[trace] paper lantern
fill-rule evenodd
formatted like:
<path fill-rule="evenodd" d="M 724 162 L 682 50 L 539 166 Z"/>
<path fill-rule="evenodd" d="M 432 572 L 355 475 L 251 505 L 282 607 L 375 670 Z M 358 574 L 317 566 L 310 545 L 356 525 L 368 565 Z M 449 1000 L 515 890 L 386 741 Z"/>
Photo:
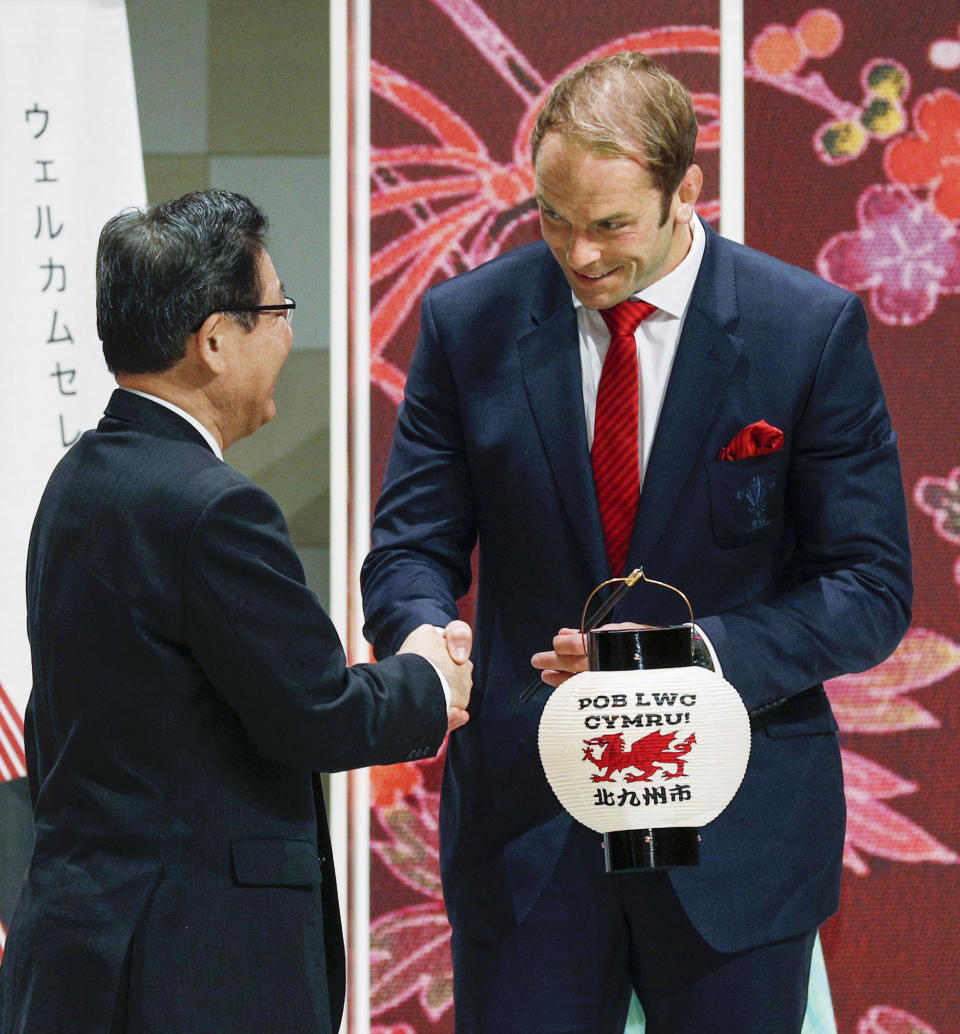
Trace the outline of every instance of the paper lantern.
<path fill-rule="evenodd" d="M 731 802 L 742 781 L 750 754 L 750 721 L 737 691 L 717 673 L 695 666 L 589 671 L 571 677 L 552 693 L 543 711 L 539 731 L 539 749 L 547 780 L 563 807 L 580 823 L 604 835 L 608 871 L 626 871 L 696 863 L 698 829 L 712 821 Z M 650 629 L 642 632 L 675 632 L 671 629 Z M 597 631 L 591 636 L 617 634 Z"/>

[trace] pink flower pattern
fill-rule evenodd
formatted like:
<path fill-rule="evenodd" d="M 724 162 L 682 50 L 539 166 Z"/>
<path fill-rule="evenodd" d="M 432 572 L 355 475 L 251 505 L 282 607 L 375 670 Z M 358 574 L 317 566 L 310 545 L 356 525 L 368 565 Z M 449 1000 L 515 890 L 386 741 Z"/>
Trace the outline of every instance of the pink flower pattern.
<path fill-rule="evenodd" d="M 878 1005 L 871 1008 L 860 1020 L 857 1027 L 857 1034 L 938 1034 L 933 1028 L 918 1018 L 903 1010 L 884 1005 Z"/>
<path fill-rule="evenodd" d="M 914 494 L 914 500 L 923 512 L 934 518 L 934 526 L 939 536 L 954 544 L 960 545 L 960 466 L 951 470 L 946 479 L 929 476 L 922 477 L 917 483 Z"/>
<path fill-rule="evenodd" d="M 914 501 L 923 512 L 933 518 L 934 529 L 941 538 L 956 545 L 960 545 L 960 466 L 951 470 L 946 479 L 929 476 L 921 477 L 914 489 Z M 960 556 L 954 566 L 954 581 L 960 587 Z"/>
<path fill-rule="evenodd" d="M 937 728 L 941 725 L 937 718 L 906 695 L 934 684 L 960 670 L 960 645 L 934 632 L 912 627 L 891 657 L 867 672 L 844 675 L 830 681 L 827 686 L 833 710 L 841 730 L 848 733 L 890 734 L 911 730 Z"/>
<path fill-rule="evenodd" d="M 918 201 L 907 189 L 899 185 L 872 185 L 860 197 L 857 213 L 859 227 L 858 231 L 838 234 L 828 241 L 817 258 L 817 270 L 823 277 L 854 291 L 869 290 L 872 309 L 880 320 L 891 325 L 911 326 L 923 321 L 933 312 L 940 295 L 960 293 L 960 238 L 954 225 L 927 203 Z"/>
<path fill-rule="evenodd" d="M 862 855 L 867 854 L 905 863 L 930 862 L 955 865 L 960 859 L 955 853 L 884 802 L 889 799 L 914 793 L 918 785 L 896 775 L 880 765 L 850 751 L 842 751 L 845 791 L 847 802 L 847 827 L 844 851 L 844 864 L 857 875 L 866 876 L 870 870 Z"/>
<path fill-rule="evenodd" d="M 378 822 L 388 839 L 372 841 L 372 849 L 397 879 L 428 900 L 390 911 L 376 918 L 371 926 L 371 1015 L 376 1017 L 415 997 L 433 1024 L 452 1006 L 452 967 L 449 950 L 450 930 L 444 909 L 439 877 L 439 843 L 437 817 L 440 796 L 426 790 L 421 779 L 413 784 L 412 793 L 386 807 L 373 809 Z M 404 766 L 419 769 L 436 765 L 435 761 Z"/>

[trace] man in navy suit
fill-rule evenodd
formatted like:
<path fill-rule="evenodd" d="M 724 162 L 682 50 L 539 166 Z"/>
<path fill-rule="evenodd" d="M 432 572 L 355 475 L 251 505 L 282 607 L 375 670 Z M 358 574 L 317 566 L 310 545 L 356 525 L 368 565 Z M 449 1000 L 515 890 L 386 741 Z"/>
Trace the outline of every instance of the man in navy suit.
<path fill-rule="evenodd" d="M 441 806 L 441 865 L 452 928 L 457 1032 L 621 1034 L 632 989 L 644 1007 L 648 1034 L 797 1034 L 802 1023 L 811 953 L 817 928 L 838 906 L 845 805 L 835 723 L 822 682 L 878 663 L 895 648 L 909 623 L 912 579 L 897 445 L 868 345 L 866 315 L 858 298 L 805 272 L 718 237 L 694 212 L 703 176 L 693 161 L 697 127 L 688 91 L 645 56 L 633 52 L 589 63 L 560 81 L 541 113 L 532 138 L 542 238 L 428 291 L 363 576 L 368 633 L 381 656 L 421 629 L 451 621 L 471 580 L 471 551 L 480 542 L 471 724 L 449 744 Z M 721 816 L 701 829 L 700 865 L 647 874 L 605 873 L 600 837 L 570 819 L 553 796 L 538 759 L 537 727 L 547 688 L 586 668 L 580 636 L 570 631 L 595 585 L 638 567 L 687 593 L 711 660 L 742 697 L 751 721 L 751 759 L 739 793 Z M 634 332 L 639 377 L 634 470 L 643 480 L 622 569 L 611 567 L 591 460 L 604 360 L 612 343 L 603 312 L 636 298 L 655 308 Z M 628 594 L 610 619 L 668 626 L 689 620 L 678 596 L 642 584 Z M 542 671 L 543 692 L 522 703 L 532 664 Z"/>
<path fill-rule="evenodd" d="M 465 721 L 471 665 L 452 661 L 439 631 L 424 628 L 398 657 L 348 668 L 335 630 L 305 580 L 281 512 L 270 496 L 222 461 L 222 450 L 274 417 L 273 384 L 290 349 L 292 309 L 264 246 L 265 216 L 246 197 L 212 190 L 112 218 L 101 233 L 97 272 L 98 325 L 108 365 L 120 383 L 98 428 L 82 437 L 54 470 L 36 516 L 27 562 L 28 622 L 34 677 L 24 733 L 37 843 L 10 927 L 0 977 L 1 1034 L 212 1034 L 314 1034 L 338 1029 L 344 994 L 343 946 L 319 772 L 423 758 L 436 753 L 447 731 Z M 452 654 L 470 652 L 463 637 Z"/>

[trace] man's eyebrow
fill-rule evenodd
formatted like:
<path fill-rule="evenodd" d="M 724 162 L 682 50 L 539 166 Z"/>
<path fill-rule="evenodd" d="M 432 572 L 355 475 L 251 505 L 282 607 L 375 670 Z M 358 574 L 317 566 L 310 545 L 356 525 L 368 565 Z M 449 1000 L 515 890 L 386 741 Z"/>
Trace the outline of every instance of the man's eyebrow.
<path fill-rule="evenodd" d="M 633 214 L 627 211 L 615 211 L 601 216 L 591 221 L 595 223 L 603 222 L 628 221 L 635 217 Z M 538 206 L 548 208 L 554 212 L 554 208 L 551 203 L 540 191 L 534 194 L 534 201 Z"/>

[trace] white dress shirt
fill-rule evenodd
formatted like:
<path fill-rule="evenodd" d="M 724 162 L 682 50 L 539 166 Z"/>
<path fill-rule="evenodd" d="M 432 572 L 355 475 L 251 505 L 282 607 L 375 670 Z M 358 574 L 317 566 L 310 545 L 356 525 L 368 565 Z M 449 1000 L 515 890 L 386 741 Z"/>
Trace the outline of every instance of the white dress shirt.
<path fill-rule="evenodd" d="M 685 318 L 705 249 L 705 233 L 697 216 L 691 221 L 692 241 L 687 254 L 674 270 L 631 297 L 656 306 L 657 310 L 640 323 L 635 332 L 639 367 L 640 395 L 639 448 L 641 488 Z M 603 363 L 610 344 L 610 333 L 599 311 L 587 308 L 574 296 L 578 325 L 583 397 L 588 445 L 592 449 L 598 391 Z M 694 626 L 709 654 L 715 671 L 722 674 L 720 663 L 713 646 L 698 626 Z"/>
<path fill-rule="evenodd" d="M 640 408 L 639 451 L 642 483 L 686 313 L 705 248 L 705 233 L 697 216 L 691 221 L 692 243 L 687 254 L 676 268 L 631 298 L 642 300 L 658 308 L 637 327 L 635 334 L 640 374 Z M 578 325 L 583 395 L 588 445 L 592 449 L 597 396 L 603 363 L 610 344 L 610 333 L 599 311 L 587 308 L 574 296 Z"/>

